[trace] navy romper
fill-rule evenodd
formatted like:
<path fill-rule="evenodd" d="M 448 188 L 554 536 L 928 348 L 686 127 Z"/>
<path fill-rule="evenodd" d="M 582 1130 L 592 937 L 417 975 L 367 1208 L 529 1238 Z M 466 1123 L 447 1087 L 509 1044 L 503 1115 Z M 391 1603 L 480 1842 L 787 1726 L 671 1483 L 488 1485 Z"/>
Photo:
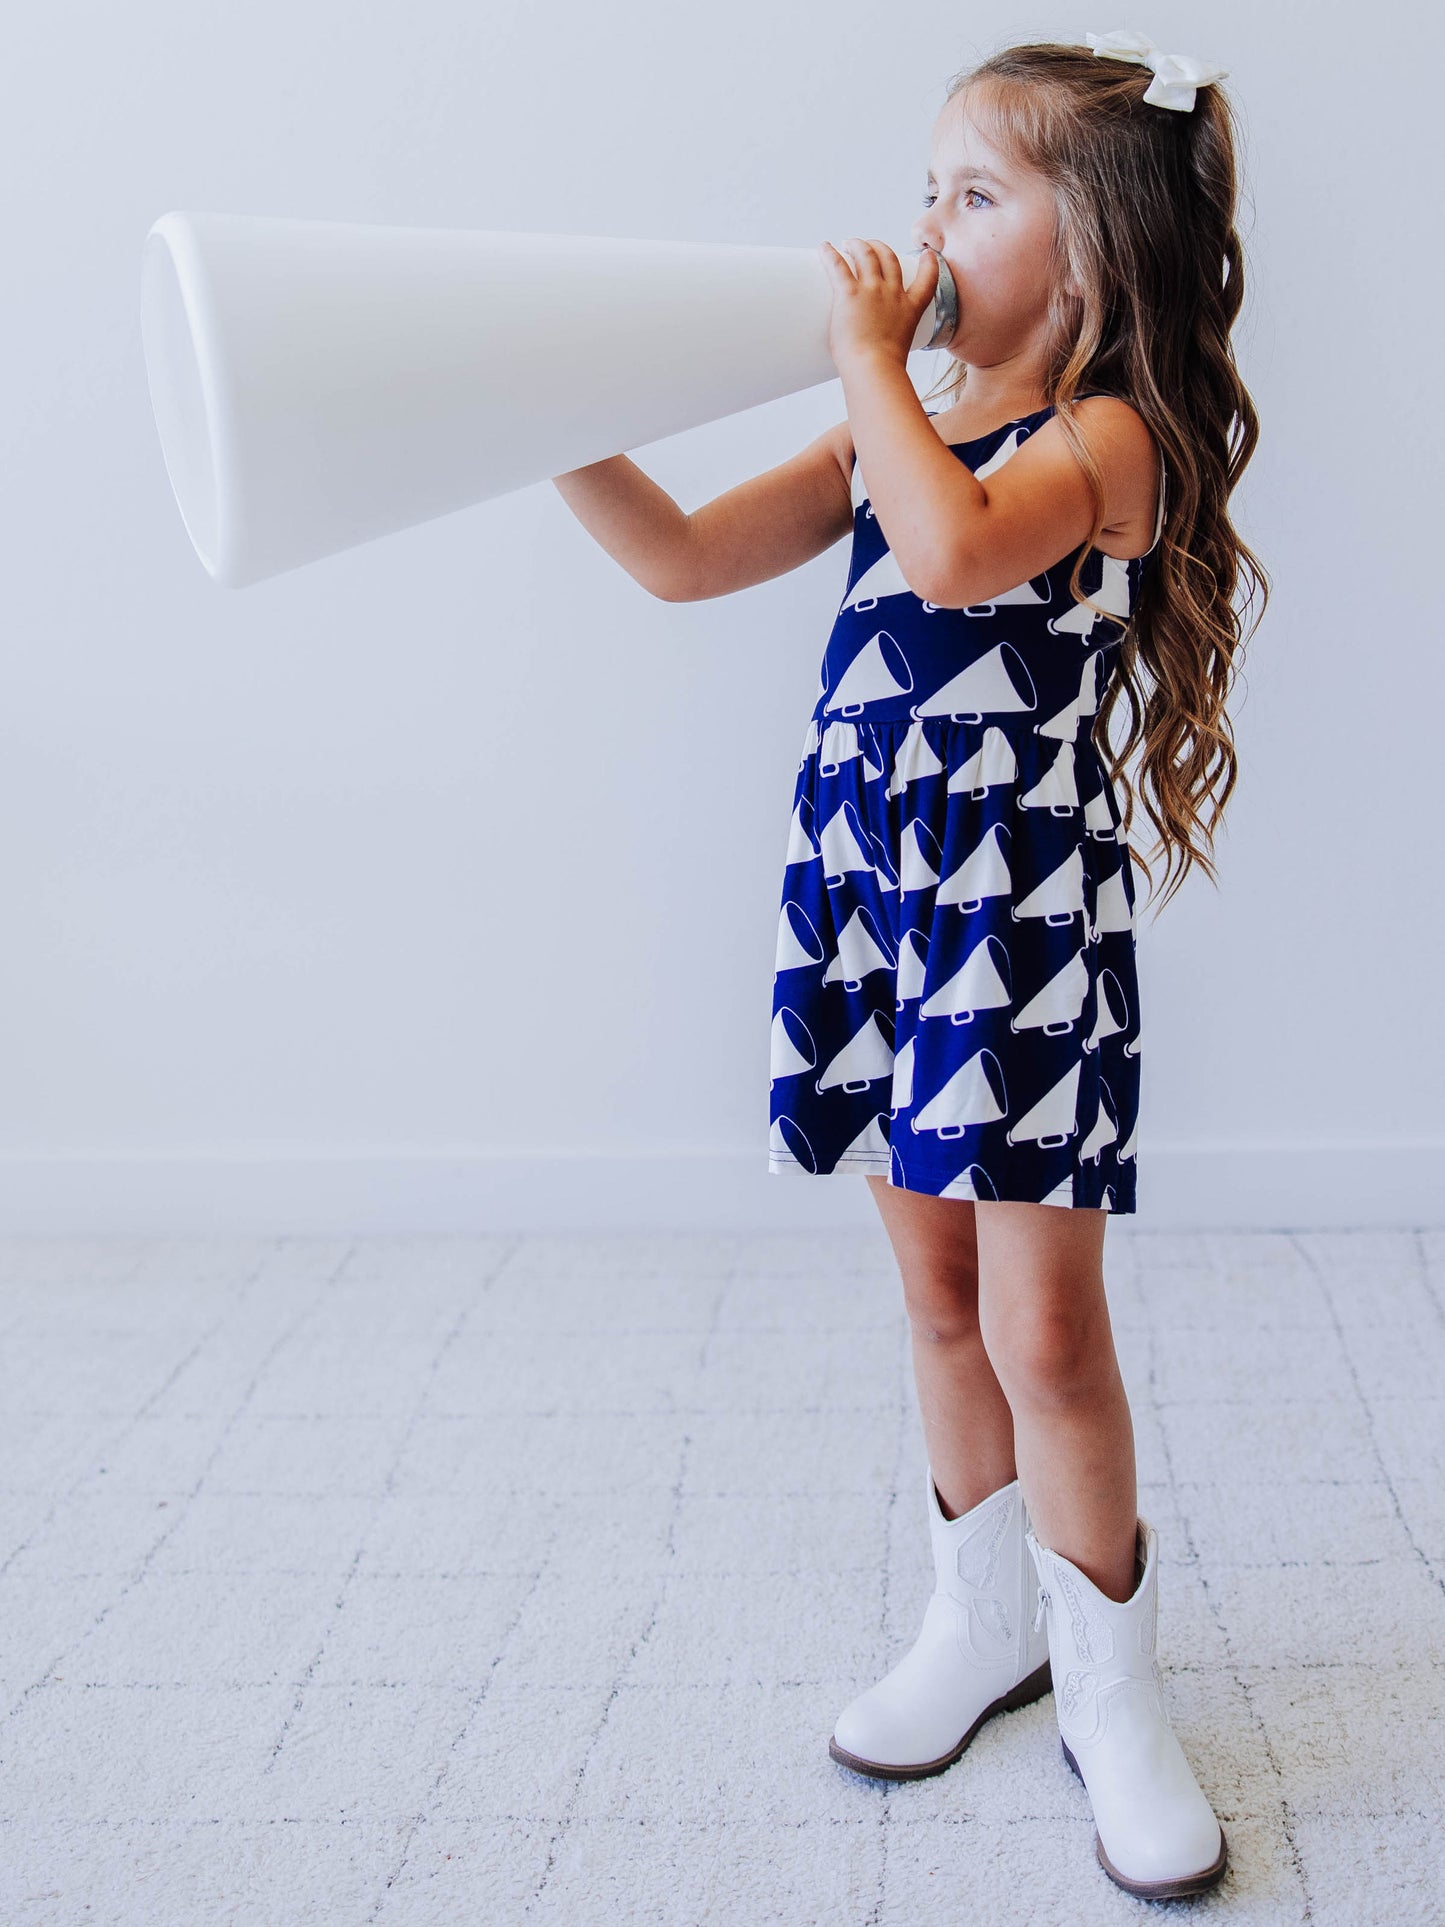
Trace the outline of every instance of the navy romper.
<path fill-rule="evenodd" d="M 854 533 L 847 587 L 828 641 L 798 769 L 779 916 L 772 1005 L 769 1172 L 879 1174 L 893 1186 L 937 1196 L 1135 1211 L 1140 1018 L 1135 952 L 1135 890 L 1116 794 L 1089 733 L 1163 524 L 1163 486 L 1151 550 L 1130 562 L 1088 551 L 1082 586 L 1111 616 L 1100 617 L 1068 592 L 1076 551 L 1042 575 L 971 609 L 939 608 L 909 590 L 877 523 L 854 455 Z M 1050 406 L 952 448 L 981 480 L 997 470 L 1054 411 Z"/>

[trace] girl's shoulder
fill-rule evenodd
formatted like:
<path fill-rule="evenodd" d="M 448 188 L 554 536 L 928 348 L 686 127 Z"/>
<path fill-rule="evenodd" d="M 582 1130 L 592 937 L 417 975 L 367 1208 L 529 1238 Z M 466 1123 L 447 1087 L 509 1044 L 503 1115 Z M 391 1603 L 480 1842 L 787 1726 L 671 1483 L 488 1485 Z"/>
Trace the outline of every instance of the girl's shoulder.
<path fill-rule="evenodd" d="M 1152 444 L 1153 438 L 1143 415 L 1136 405 L 1127 398 L 1110 391 L 1087 391 L 1075 397 L 1072 411 L 1082 419 L 1120 424 L 1121 432 L 1134 434 L 1137 438 L 1140 433 Z"/>
<path fill-rule="evenodd" d="M 1163 527 L 1165 483 L 1161 458 L 1151 430 L 1134 403 L 1110 391 L 1086 389 L 1074 398 L 1072 414 L 1103 477 L 1105 518 L 1096 547 L 1116 560 L 1134 560 L 1153 552 Z M 979 433 L 960 408 L 927 411 L 945 443 L 970 460 L 974 449 L 985 451 L 1009 432 L 1020 428 L 1053 444 L 1066 436 L 1052 403 Z"/>
<path fill-rule="evenodd" d="M 1105 391 L 1090 391 L 1074 398 L 1073 415 L 1104 478 L 1106 518 L 1097 547 L 1119 559 L 1134 559 L 1150 552 L 1157 543 L 1163 520 L 1165 480 L 1162 457 L 1151 429 L 1138 408 L 1125 397 Z M 1053 410 L 1036 433 L 1064 434 Z"/>

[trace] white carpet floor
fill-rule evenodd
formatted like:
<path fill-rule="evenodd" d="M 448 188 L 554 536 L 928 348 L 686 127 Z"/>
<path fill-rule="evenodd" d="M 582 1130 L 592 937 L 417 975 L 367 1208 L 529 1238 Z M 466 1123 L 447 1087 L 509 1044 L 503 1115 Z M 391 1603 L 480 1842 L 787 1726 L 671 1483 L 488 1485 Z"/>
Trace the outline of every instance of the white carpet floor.
<path fill-rule="evenodd" d="M 1160 1654 L 1174 1726 L 1231 1842 L 1230 1873 L 1208 1895 L 1158 1904 L 1127 1896 L 1096 1865 L 1088 1797 L 1061 1757 L 1052 1697 L 988 1723 L 955 1768 L 913 1785 L 861 1781 L 826 1755 L 835 1714 L 912 1643 L 933 1578 L 920 1496 L 924 1462 L 900 1283 L 884 1234 L 572 1236 L 426 1240 L 0 1241 L 0 1923 L 159 1927 L 703 1923 L 907 1927 L 1110 1922 L 1182 1911 L 1251 1923 L 1442 1923 L 1445 1910 L 1445 1232 L 1145 1233 L 1110 1225 L 1105 1270 L 1136 1431 L 1141 1511 L 1160 1531 Z"/>

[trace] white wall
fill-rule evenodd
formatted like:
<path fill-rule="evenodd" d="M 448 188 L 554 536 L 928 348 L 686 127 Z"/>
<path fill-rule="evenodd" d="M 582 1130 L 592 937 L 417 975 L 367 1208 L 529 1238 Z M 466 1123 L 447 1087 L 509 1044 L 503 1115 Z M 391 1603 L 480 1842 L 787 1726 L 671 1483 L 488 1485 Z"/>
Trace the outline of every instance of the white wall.
<path fill-rule="evenodd" d="M 171 206 L 349 220 L 788 244 L 907 232 L 948 76 L 993 45 L 1125 24 L 1068 10 L 823 3 L 429 6 L 25 8 L 7 26 L 7 282 L 3 330 L 5 685 L 1 709 L 0 1230 L 464 1228 L 511 1224 L 876 1222 L 862 1183 L 767 1176 L 769 1014 L 775 922 L 795 765 L 847 559 L 846 543 L 788 577 L 709 605 L 652 602 L 588 538 L 547 483 L 239 592 L 217 589 L 195 559 L 171 497 L 150 412 L 138 326 L 139 247 L 152 219 Z M 1445 1151 L 1441 1120 L 1439 726 L 1445 682 L 1436 595 L 1441 439 L 1432 393 L 1441 286 L 1433 117 L 1443 29 L 1433 8 L 1280 7 L 1152 4 L 1136 23 L 1163 45 L 1222 62 L 1247 120 L 1249 298 L 1237 348 L 1265 433 L 1235 512 L 1276 581 L 1234 713 L 1244 768 L 1220 845 L 1221 891 L 1197 877 L 1140 939 L 1146 1026 L 1138 1225 L 1441 1221 Z M 784 458 L 845 412 L 836 381 L 636 453 L 687 508 Z M 563 382 L 592 378 L 582 333 Z"/>

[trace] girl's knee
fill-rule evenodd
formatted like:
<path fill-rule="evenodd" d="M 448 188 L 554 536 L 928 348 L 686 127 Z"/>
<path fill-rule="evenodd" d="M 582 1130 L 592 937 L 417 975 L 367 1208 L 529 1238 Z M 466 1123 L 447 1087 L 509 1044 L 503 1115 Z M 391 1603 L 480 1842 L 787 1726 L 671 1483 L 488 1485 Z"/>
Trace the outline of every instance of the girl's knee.
<path fill-rule="evenodd" d="M 908 1314 L 913 1337 L 929 1345 L 944 1346 L 976 1345 L 982 1343 L 976 1303 L 961 1299 L 949 1299 L 917 1305 L 909 1303 Z"/>
<path fill-rule="evenodd" d="M 1053 1406 L 1089 1394 L 1115 1365 L 1102 1272 L 1102 1248 L 1105 1214 L 999 1201 L 978 1207 L 981 1330 L 994 1370 L 1010 1399 Z"/>
<path fill-rule="evenodd" d="M 937 1264 L 910 1263 L 902 1267 L 905 1307 L 914 1336 L 930 1343 L 955 1343 L 979 1342 L 980 1332 L 977 1272 L 966 1262 L 945 1267 Z"/>
<path fill-rule="evenodd" d="M 1094 1395 L 1101 1379 L 1117 1369 L 1106 1315 L 1102 1320 L 1093 1306 L 1084 1307 L 1056 1298 L 1044 1302 L 1016 1305 L 984 1322 L 984 1339 L 994 1370 L 1011 1401 L 1039 1407 L 1055 1407 Z"/>

